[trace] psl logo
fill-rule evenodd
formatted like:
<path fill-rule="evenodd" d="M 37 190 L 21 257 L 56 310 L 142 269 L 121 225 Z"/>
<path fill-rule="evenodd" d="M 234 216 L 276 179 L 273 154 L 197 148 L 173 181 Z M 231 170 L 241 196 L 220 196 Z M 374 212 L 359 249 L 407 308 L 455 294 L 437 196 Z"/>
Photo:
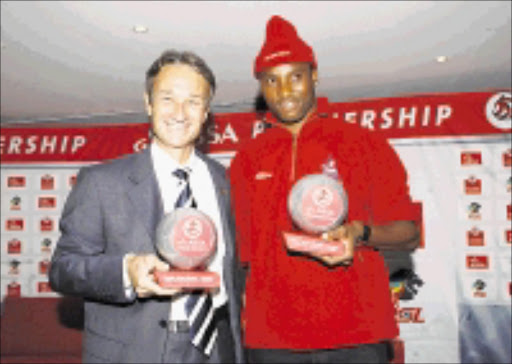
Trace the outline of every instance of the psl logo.
<path fill-rule="evenodd" d="M 21 197 L 17 196 L 15 196 L 11 199 L 10 204 L 10 209 L 16 211 L 21 209 Z"/>
<path fill-rule="evenodd" d="M 487 286 L 486 282 L 481 279 L 477 279 L 477 280 L 473 282 L 472 287 L 472 291 L 473 297 L 478 297 L 485 298 L 487 295 L 486 290 L 486 286 Z"/>
<path fill-rule="evenodd" d="M 51 252 L 51 250 L 52 240 L 48 238 L 44 238 L 41 242 L 41 251 L 46 252 Z"/>
<path fill-rule="evenodd" d="M 510 92 L 501 92 L 492 96 L 487 102 L 485 110 L 487 119 L 491 124 L 497 128 L 502 129 L 512 129 L 512 96 Z"/>
<path fill-rule="evenodd" d="M 16 275 L 20 273 L 19 268 L 19 267 L 21 263 L 19 260 L 15 259 L 14 259 L 9 262 L 9 274 L 12 275 Z"/>
<path fill-rule="evenodd" d="M 133 149 L 135 152 L 139 152 L 143 150 L 147 147 L 149 142 L 148 139 L 149 138 L 142 138 L 138 140 L 133 144 Z"/>
<path fill-rule="evenodd" d="M 480 220 L 481 218 L 481 211 L 480 211 L 482 206 L 480 203 L 476 202 L 472 202 L 468 205 L 467 210 L 468 214 L 468 218 L 472 220 Z"/>

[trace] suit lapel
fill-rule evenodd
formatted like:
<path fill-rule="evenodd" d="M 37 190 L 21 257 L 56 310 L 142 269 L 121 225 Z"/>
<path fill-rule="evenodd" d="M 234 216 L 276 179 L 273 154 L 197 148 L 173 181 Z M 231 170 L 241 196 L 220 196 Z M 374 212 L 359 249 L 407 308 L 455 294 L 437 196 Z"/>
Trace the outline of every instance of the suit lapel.
<path fill-rule="evenodd" d="M 155 174 L 153 168 L 153 164 L 149 147 L 140 153 L 135 155 L 133 166 L 128 172 L 128 183 L 127 194 L 133 205 L 134 209 L 146 228 L 152 242 L 155 241 L 155 234 L 157 225 L 163 216 L 163 206 Z"/>

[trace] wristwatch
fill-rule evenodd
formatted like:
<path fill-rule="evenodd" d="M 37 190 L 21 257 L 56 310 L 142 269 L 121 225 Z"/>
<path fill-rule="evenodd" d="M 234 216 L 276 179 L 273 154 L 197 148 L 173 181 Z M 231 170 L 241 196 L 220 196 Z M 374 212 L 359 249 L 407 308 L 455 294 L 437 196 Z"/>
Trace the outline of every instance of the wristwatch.
<path fill-rule="evenodd" d="M 364 225 L 363 228 L 363 234 L 358 240 L 358 245 L 363 246 L 367 246 L 368 244 L 369 239 L 371 235 L 371 227 L 367 225 Z"/>
<path fill-rule="evenodd" d="M 363 230 L 363 234 L 361 238 L 362 241 L 368 242 L 371 234 L 371 227 L 367 225 L 364 225 Z"/>

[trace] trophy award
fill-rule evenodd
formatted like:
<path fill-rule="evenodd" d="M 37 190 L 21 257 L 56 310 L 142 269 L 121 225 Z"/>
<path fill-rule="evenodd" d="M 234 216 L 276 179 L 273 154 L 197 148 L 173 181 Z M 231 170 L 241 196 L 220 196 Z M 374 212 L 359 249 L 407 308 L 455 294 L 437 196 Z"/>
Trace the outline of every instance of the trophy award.
<path fill-rule="evenodd" d="M 156 246 L 159 253 L 171 266 L 170 271 L 155 271 L 156 282 L 162 287 L 169 288 L 214 288 L 219 286 L 220 278 L 217 273 L 207 271 L 206 267 L 216 253 L 217 243 L 217 235 L 214 223 L 207 215 L 194 208 L 179 208 L 164 216 L 159 224 L 156 233 Z"/>
<path fill-rule="evenodd" d="M 291 251 L 306 253 L 316 253 L 321 255 L 342 256 L 349 258 L 353 255 L 353 247 L 348 246 L 344 241 L 328 241 L 321 238 L 321 233 L 326 232 L 342 224 L 348 214 L 348 199 L 342 182 L 337 179 L 337 171 L 334 177 L 331 173 L 326 173 L 324 167 L 324 173 L 306 175 L 295 183 L 288 196 L 288 210 L 295 225 L 302 230 L 302 233 L 294 232 L 283 232 L 286 246 Z"/>

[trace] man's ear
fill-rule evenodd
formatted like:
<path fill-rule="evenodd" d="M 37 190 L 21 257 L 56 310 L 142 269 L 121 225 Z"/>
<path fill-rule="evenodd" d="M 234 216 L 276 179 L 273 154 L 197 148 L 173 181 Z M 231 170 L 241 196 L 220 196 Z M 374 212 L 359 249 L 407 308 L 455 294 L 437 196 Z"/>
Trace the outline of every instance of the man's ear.
<path fill-rule="evenodd" d="M 208 119 L 208 118 L 210 111 L 210 107 L 208 106 L 205 110 L 204 114 L 204 118 L 202 124 L 204 124 Z"/>
<path fill-rule="evenodd" d="M 149 96 L 146 91 L 144 94 L 145 109 L 148 116 L 152 116 L 152 107 Z"/>
<path fill-rule="evenodd" d="M 312 79 L 315 85 L 316 84 L 318 83 L 318 74 L 317 69 L 313 69 L 311 75 Z"/>

